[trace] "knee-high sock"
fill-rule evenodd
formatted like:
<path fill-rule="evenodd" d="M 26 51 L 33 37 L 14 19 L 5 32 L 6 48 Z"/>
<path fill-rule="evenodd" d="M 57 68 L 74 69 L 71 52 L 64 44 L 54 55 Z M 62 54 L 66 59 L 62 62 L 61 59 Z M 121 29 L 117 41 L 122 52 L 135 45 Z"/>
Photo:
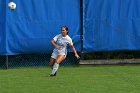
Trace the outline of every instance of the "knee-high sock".
<path fill-rule="evenodd" d="M 52 73 L 50 74 L 54 75 L 58 69 L 59 65 L 60 64 L 55 63 L 53 67 Z"/>

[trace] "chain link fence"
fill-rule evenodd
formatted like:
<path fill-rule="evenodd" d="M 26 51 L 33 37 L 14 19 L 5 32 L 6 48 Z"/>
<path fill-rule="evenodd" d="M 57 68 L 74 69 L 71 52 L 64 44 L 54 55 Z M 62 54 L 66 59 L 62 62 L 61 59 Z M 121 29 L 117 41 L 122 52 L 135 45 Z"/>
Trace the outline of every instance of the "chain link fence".
<path fill-rule="evenodd" d="M 27 67 L 45 67 L 49 66 L 49 62 L 50 60 L 51 54 L 23 54 L 19 55 L 5 56 L 0 56 L 0 68 L 6 69 L 11 68 Z M 77 60 L 73 53 L 68 53 L 66 58 L 61 64 L 61 66 L 66 66 L 77 65 L 79 64 L 79 60 Z"/>
<path fill-rule="evenodd" d="M 6 68 L 6 57 L 4 56 L 0 56 L 0 68 Z"/>
<path fill-rule="evenodd" d="M 0 68 L 6 69 L 11 68 L 29 67 L 47 67 L 49 66 L 49 62 L 50 60 L 51 54 L 21 54 L 21 55 L 5 56 L 0 56 Z M 82 55 L 79 53 L 77 54 L 81 55 L 82 62 L 84 60 L 85 63 L 83 64 L 88 63 L 88 60 L 97 61 L 98 60 L 104 60 L 104 62 L 110 60 L 114 59 L 118 60 L 117 59 L 121 60 L 126 59 L 131 59 L 135 60 L 130 63 L 135 63 L 136 59 L 140 59 L 140 51 L 118 51 L 114 52 L 101 52 L 83 53 Z M 70 52 L 69 54 L 68 52 L 66 59 L 59 65 L 64 66 L 68 66 L 79 65 L 80 61 L 79 59 L 78 61 L 74 55 L 74 53 Z M 114 60 L 113 62 L 115 63 Z M 99 62 L 100 64 L 100 61 Z"/>

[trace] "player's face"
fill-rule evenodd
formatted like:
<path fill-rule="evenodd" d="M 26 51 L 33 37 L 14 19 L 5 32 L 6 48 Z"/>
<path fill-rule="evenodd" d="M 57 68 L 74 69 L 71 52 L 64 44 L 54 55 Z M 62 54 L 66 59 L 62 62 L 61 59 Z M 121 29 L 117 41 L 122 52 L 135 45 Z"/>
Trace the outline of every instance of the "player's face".
<path fill-rule="evenodd" d="M 67 34 L 67 30 L 64 28 L 61 29 L 62 36 L 66 36 Z"/>

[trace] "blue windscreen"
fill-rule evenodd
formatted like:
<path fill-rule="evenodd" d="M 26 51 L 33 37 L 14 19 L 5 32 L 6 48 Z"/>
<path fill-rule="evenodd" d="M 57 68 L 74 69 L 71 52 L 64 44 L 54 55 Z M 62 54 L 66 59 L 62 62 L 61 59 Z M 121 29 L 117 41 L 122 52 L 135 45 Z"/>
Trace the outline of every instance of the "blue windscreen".
<path fill-rule="evenodd" d="M 6 54 L 6 42 L 5 44 L 6 40 L 5 37 L 6 39 L 6 34 L 5 30 L 6 30 L 5 26 L 6 22 L 5 19 L 6 21 L 6 14 L 5 7 L 6 3 L 5 0 L 0 0 L 0 56 L 2 54 Z"/>
<path fill-rule="evenodd" d="M 81 51 L 81 46 L 83 46 L 83 52 L 106 51 L 132 50 L 140 50 L 140 0 L 83 0 L 83 20 L 80 11 L 80 4 L 81 0 L 0 0 L 0 55 L 12 55 L 30 53 L 52 53 L 53 47 L 50 42 L 54 36 L 61 33 L 61 26 L 65 25 L 69 27 L 69 35 L 72 39 L 77 51 Z M 11 1 L 15 2 L 17 6 L 13 12 L 8 8 L 8 3 Z M 83 45 L 81 45 L 81 29 L 83 29 Z"/>
<path fill-rule="evenodd" d="M 2 9 L 0 7 L 0 11 L 4 11 L 0 13 L 1 14 L 2 14 L 0 18 L 0 31 L 1 29 L 0 36 L 0 48 L 1 46 L 0 53 L 2 55 L 13 55 L 17 54 L 34 53 L 48 53 L 52 52 L 53 47 L 50 43 L 50 42 L 54 36 L 61 33 L 61 26 L 65 25 L 68 26 L 69 30 L 69 35 L 72 39 L 77 51 L 80 51 L 81 47 L 80 40 L 80 7 L 80 1 L 78 0 L 0 0 L 0 5 Z M 11 1 L 15 2 L 17 6 L 15 10 L 11 11 L 12 10 L 8 9 L 8 3 Z"/>
<path fill-rule="evenodd" d="M 83 7 L 84 11 L 83 15 L 84 15 L 83 19 L 84 23 L 84 28 L 83 26 L 84 32 L 84 42 L 83 46 L 84 48 L 84 52 L 104 51 L 108 51 L 125 50 L 140 50 L 140 0 L 84 0 Z"/>

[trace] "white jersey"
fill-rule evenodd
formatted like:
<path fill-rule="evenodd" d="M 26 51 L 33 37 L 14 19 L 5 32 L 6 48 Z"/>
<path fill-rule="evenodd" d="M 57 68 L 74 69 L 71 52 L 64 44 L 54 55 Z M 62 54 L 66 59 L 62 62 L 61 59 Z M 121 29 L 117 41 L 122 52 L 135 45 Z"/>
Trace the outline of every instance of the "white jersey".
<path fill-rule="evenodd" d="M 73 45 L 72 39 L 67 35 L 66 37 L 63 37 L 62 34 L 58 34 L 60 35 L 56 35 L 53 39 L 59 47 L 59 49 L 56 49 L 56 47 L 53 51 L 52 57 L 54 53 L 55 55 L 55 57 L 58 55 L 62 54 L 63 55 L 66 57 L 67 53 L 67 46 L 69 45 Z M 54 57 L 53 56 L 53 58 L 54 58 Z M 56 59 L 56 58 L 55 58 L 55 59 Z"/>

